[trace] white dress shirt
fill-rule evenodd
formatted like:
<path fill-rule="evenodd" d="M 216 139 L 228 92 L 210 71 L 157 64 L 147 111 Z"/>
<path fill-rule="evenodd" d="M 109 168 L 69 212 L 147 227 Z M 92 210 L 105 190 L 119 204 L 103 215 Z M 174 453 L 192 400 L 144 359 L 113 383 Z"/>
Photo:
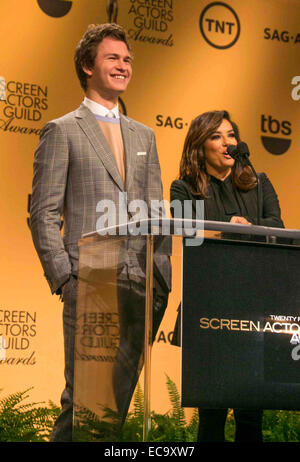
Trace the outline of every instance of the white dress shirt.
<path fill-rule="evenodd" d="M 85 97 L 83 101 L 83 105 L 84 104 L 96 115 L 102 116 L 103 117 L 107 117 L 107 114 L 112 112 L 113 113 L 115 118 L 119 118 L 119 109 L 117 104 L 114 108 L 110 110 L 98 103 L 89 99 L 90 98 Z"/>

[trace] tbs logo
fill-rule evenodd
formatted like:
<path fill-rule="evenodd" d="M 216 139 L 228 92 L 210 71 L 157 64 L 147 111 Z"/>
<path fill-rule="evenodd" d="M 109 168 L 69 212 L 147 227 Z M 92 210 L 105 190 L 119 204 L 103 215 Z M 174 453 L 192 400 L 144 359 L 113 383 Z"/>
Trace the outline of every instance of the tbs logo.
<path fill-rule="evenodd" d="M 288 136 L 292 134 L 291 122 L 287 121 L 279 121 L 271 115 L 266 116 L 262 114 L 261 119 L 261 130 L 263 134 L 261 137 L 262 143 L 265 149 L 269 152 L 274 155 L 280 155 L 285 153 L 289 148 L 291 144 L 291 139 L 281 137 L 280 135 Z"/>

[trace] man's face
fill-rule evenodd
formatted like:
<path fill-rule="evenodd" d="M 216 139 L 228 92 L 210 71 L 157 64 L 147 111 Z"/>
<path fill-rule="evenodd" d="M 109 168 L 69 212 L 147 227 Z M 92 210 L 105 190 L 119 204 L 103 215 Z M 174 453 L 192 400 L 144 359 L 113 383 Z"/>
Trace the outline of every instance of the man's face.
<path fill-rule="evenodd" d="M 98 49 L 93 68 L 89 69 L 83 67 L 84 71 L 88 74 L 88 91 L 91 90 L 96 91 L 101 96 L 106 99 L 116 99 L 119 95 L 125 91 L 132 75 L 132 59 L 125 43 L 124 42 L 107 37 L 98 45 Z"/>

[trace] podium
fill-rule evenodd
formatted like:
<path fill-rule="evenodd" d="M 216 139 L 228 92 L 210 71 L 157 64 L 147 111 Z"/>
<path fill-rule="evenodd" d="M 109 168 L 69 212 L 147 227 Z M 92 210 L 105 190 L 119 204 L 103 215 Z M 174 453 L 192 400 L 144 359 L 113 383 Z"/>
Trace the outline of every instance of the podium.
<path fill-rule="evenodd" d="M 265 409 L 300 409 L 300 271 L 299 267 L 300 249 L 300 231 L 197 220 L 153 220 L 149 219 L 108 228 L 84 236 L 79 243 L 79 265 L 75 347 L 74 404 L 73 441 L 122 441 L 122 431 L 138 379 L 143 381 L 143 441 L 148 441 L 151 425 L 152 377 L 163 373 L 152 360 L 153 341 L 162 321 L 170 308 L 175 312 L 181 301 L 181 360 L 177 364 L 181 377 L 181 403 L 183 407 Z"/>

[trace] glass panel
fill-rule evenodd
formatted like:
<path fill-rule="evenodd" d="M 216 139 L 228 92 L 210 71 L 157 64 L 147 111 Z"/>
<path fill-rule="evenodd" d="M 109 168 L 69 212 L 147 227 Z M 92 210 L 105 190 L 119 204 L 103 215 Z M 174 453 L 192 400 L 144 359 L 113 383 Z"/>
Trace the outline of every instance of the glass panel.
<path fill-rule="evenodd" d="M 124 438 L 128 439 L 129 426 L 124 425 L 126 416 L 130 417 L 135 408 L 128 414 L 136 385 L 144 364 L 144 352 L 146 356 L 146 365 L 150 366 L 152 342 L 166 310 L 171 273 L 170 257 L 171 249 L 171 241 L 169 237 L 161 236 L 112 236 L 104 237 L 96 235 L 81 240 L 78 285 L 74 391 L 74 441 L 120 441 Z M 151 421 L 146 417 L 150 412 L 150 367 L 148 367 L 137 390 L 139 401 L 144 393 L 140 411 L 140 433 L 134 432 L 133 437 L 137 440 L 147 439 Z M 151 283 L 152 265 L 151 252 L 153 248 L 154 256 L 154 281 Z M 145 309 L 149 322 L 147 327 L 146 348 L 145 352 Z M 152 311 L 153 300 L 153 329 L 151 321 Z"/>

